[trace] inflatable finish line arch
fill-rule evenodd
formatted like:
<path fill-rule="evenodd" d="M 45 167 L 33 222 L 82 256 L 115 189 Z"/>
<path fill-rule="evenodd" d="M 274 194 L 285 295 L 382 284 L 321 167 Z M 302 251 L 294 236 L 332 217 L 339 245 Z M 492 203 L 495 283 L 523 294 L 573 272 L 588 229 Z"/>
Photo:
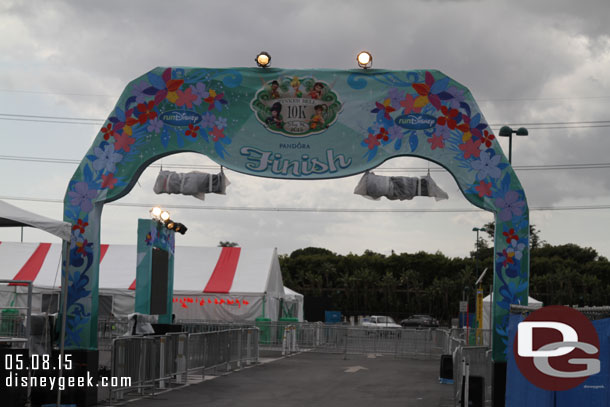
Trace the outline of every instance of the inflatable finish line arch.
<path fill-rule="evenodd" d="M 374 168 L 392 157 L 415 156 L 438 163 L 453 175 L 465 197 L 475 206 L 496 213 L 493 325 L 493 354 L 496 361 L 505 360 L 509 305 L 527 303 L 529 274 L 529 215 L 524 190 L 468 89 L 438 71 L 330 70 L 294 70 L 247 68 L 222 69 L 183 68 L 157 68 L 129 83 L 68 185 L 63 218 L 74 226 L 70 256 L 66 348 L 93 350 L 97 348 L 97 316 L 100 222 L 103 205 L 127 194 L 148 165 L 161 157 L 180 152 L 197 152 L 232 170 L 257 176 L 288 179 L 323 179 L 349 176 Z"/>

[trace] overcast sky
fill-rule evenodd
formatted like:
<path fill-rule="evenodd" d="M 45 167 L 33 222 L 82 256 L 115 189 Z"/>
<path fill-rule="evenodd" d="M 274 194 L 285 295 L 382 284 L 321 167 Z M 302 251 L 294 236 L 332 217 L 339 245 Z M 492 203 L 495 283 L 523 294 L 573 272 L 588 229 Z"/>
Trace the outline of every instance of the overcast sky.
<path fill-rule="evenodd" d="M 526 192 L 533 224 L 541 231 L 541 238 L 553 244 L 575 243 L 593 248 L 610 258 L 610 6 L 607 0 L 577 2 L 570 0 L 528 1 L 209 1 L 1 1 L 0 10 L 0 200 L 61 220 L 63 198 L 71 176 L 128 82 L 157 66 L 253 67 L 255 54 L 264 49 L 272 55 L 272 65 L 281 68 L 355 68 L 355 54 L 363 48 L 372 52 L 375 69 L 438 69 L 469 88 L 496 134 L 501 124 L 529 128 L 529 137 L 513 137 L 513 164 Z M 434 180 L 451 196 L 447 202 L 421 198 L 402 202 L 370 201 L 352 193 L 360 176 L 321 181 L 267 180 L 227 171 L 231 183 L 226 196 L 208 196 L 204 202 L 185 196 L 154 195 L 152 189 L 159 167 L 149 167 L 129 195 L 103 209 L 102 243 L 136 244 L 137 218 L 148 216 L 148 208 L 158 203 L 171 209 L 172 218 L 189 226 L 188 234 L 176 238 L 179 245 L 216 246 L 220 240 L 237 242 L 244 247 L 277 247 L 281 254 L 309 246 L 324 247 L 339 253 L 360 253 L 368 249 L 388 254 L 392 252 L 440 251 L 449 256 L 467 256 L 476 241 L 472 228 L 493 220 L 492 214 L 475 208 L 465 200 L 452 177 L 437 166 L 417 158 L 400 158 L 384 163 L 377 174 L 417 176 L 431 168 Z M 247 207 L 319 209 L 354 209 L 465 210 L 461 212 L 346 212 L 218 210 L 209 207 Z M 161 159 L 163 165 L 180 164 L 178 171 L 216 171 L 219 167 L 202 155 L 184 154 Z M 24 241 L 57 241 L 50 235 L 26 228 Z M 20 241 L 20 229 L 0 229 L 0 241 Z M 508 156 L 508 140 L 501 140 L 502 148 Z M 398 172 L 381 171 L 392 167 L 402 169 Z M 97 119 L 80 123 L 73 118 Z"/>

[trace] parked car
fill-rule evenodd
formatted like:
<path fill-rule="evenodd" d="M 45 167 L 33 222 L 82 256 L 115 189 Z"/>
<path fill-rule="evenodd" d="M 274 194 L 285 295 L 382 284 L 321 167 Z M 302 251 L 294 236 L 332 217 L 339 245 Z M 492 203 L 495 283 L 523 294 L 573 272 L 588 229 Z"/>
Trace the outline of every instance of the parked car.
<path fill-rule="evenodd" d="M 406 319 L 401 320 L 400 325 L 403 327 L 439 327 L 439 321 L 431 316 L 430 315 L 416 314 L 418 315 L 413 315 Z"/>
<path fill-rule="evenodd" d="M 371 316 L 364 319 L 362 323 L 363 327 L 384 329 L 388 329 L 401 328 L 401 326 L 396 323 L 391 317 L 387 316 Z"/>

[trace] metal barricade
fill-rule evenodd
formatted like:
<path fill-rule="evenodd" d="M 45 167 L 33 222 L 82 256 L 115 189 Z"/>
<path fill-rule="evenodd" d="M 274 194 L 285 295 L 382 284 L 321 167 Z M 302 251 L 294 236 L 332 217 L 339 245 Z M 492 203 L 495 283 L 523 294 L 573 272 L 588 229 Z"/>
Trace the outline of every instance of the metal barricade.
<path fill-rule="evenodd" d="M 364 354 L 380 354 L 389 355 L 400 358 L 440 359 L 442 354 L 452 353 L 455 349 L 465 343 L 465 335 L 463 330 L 459 329 L 429 328 L 419 329 L 413 328 L 385 329 L 335 324 L 311 323 L 300 323 L 272 322 L 257 322 L 258 327 L 264 332 L 264 339 L 259 343 L 263 349 L 280 351 L 284 354 L 289 354 L 300 350 L 324 353 Z"/>
<path fill-rule="evenodd" d="M 169 387 L 187 384 L 190 377 L 201 379 L 207 373 L 218 370 L 227 371 L 237 369 L 249 364 L 258 362 L 258 345 L 259 337 L 257 328 L 250 327 L 212 332 L 186 333 L 171 333 L 161 336 L 131 336 L 115 338 L 112 343 L 112 361 L 111 376 L 121 378 L 130 378 L 131 382 L 128 386 L 118 386 L 110 389 L 110 402 L 124 399 L 134 392 L 138 395 L 152 395 Z"/>

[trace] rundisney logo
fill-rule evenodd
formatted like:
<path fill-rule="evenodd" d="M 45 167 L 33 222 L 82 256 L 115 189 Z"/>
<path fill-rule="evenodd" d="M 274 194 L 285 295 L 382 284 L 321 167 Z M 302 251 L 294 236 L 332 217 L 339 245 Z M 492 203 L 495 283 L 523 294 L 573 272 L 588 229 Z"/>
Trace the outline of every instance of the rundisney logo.
<path fill-rule="evenodd" d="M 165 123 L 169 125 L 176 126 L 185 126 L 189 124 L 194 124 L 199 123 L 202 119 L 201 115 L 197 113 L 192 111 L 182 110 L 174 110 L 170 111 L 161 113 L 160 119 Z"/>

